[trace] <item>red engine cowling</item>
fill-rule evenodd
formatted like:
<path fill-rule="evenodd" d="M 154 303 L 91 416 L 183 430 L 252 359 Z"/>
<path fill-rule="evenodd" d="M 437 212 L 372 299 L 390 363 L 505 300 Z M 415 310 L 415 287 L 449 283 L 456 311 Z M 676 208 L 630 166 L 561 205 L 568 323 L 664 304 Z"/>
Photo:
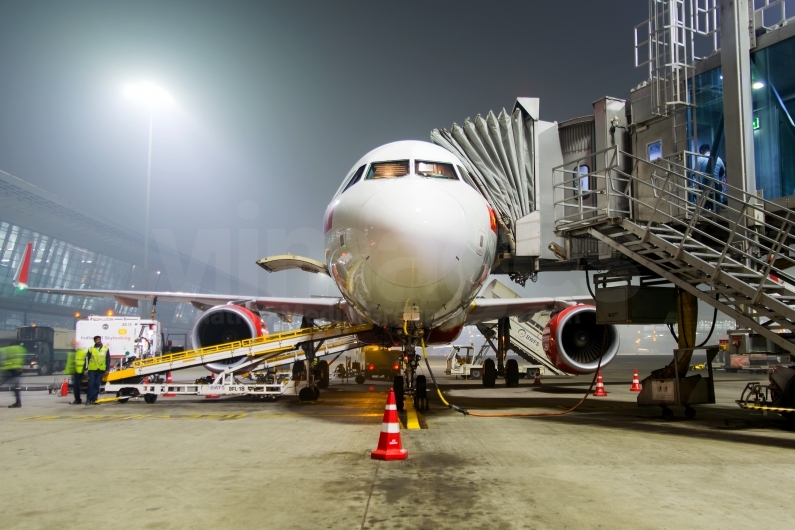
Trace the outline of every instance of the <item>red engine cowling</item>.
<path fill-rule="evenodd" d="M 553 316 L 546 325 L 542 337 L 543 349 L 550 361 L 560 369 L 571 374 L 587 374 L 596 371 L 601 354 L 601 368 L 605 367 L 614 359 L 619 347 L 619 333 L 614 325 L 604 325 L 596 324 L 596 311 L 593 305 L 575 305 L 567 308 Z"/>
<path fill-rule="evenodd" d="M 232 305 L 222 305 L 213 307 L 202 314 L 197 321 L 192 330 L 191 335 L 192 343 L 194 348 L 199 348 L 248 339 L 268 334 L 267 328 L 258 315 L 243 307 Z M 232 365 L 240 364 L 246 359 L 235 359 L 220 363 L 209 363 L 204 366 L 214 372 L 220 372 Z"/>

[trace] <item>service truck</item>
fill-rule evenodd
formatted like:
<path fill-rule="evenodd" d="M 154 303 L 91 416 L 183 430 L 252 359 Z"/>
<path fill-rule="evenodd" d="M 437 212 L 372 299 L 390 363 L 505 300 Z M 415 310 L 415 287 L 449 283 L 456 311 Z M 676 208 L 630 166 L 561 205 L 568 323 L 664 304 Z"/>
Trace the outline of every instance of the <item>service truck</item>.
<path fill-rule="evenodd" d="M 160 322 L 155 320 L 142 319 L 138 317 L 98 316 L 93 315 L 83 320 L 79 320 L 76 324 L 75 338 L 79 347 L 87 349 L 93 345 L 93 336 L 100 336 L 104 345 L 108 346 L 112 361 L 119 360 L 126 362 L 136 359 L 158 356 L 162 354 L 163 348 L 163 340 Z"/>
<path fill-rule="evenodd" d="M 27 372 L 32 371 L 44 376 L 64 370 L 68 354 L 73 349 L 72 345 L 75 335 L 74 331 L 66 329 L 38 326 L 25 326 L 17 329 L 17 340 L 13 343 L 22 345 L 28 351 L 23 369 Z"/>
<path fill-rule="evenodd" d="M 716 363 L 715 368 L 723 368 L 727 372 L 769 373 L 789 360 L 788 353 L 769 339 L 748 329 L 736 329 L 727 332 L 728 338 L 720 341 L 720 362 Z"/>
<path fill-rule="evenodd" d="M 367 345 L 360 350 L 363 357 L 364 376 L 368 379 L 376 377 L 382 377 L 391 380 L 400 373 L 400 362 L 402 355 L 402 350 L 398 347 L 386 347 L 374 345 Z"/>

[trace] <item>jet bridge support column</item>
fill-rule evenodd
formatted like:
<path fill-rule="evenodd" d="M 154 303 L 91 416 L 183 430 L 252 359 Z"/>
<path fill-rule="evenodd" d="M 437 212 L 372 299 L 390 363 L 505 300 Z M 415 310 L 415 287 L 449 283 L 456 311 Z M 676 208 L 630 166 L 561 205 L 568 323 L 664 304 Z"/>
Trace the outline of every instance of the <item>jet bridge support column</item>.
<path fill-rule="evenodd" d="M 505 361 L 510 345 L 510 321 L 508 317 L 505 317 L 498 320 L 498 340 L 497 363 L 497 371 L 499 377 L 504 377 L 505 373 Z"/>

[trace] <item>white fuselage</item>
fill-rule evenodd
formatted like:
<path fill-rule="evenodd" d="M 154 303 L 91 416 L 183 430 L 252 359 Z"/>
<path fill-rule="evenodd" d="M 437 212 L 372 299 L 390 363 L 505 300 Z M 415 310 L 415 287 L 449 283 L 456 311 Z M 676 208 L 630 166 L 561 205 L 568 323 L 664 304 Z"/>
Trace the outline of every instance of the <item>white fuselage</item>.
<path fill-rule="evenodd" d="M 496 244 L 496 220 L 483 196 L 461 179 L 462 163 L 445 149 L 426 142 L 404 141 L 385 145 L 370 152 L 356 164 L 327 209 L 325 221 L 326 257 L 329 272 L 345 298 L 360 315 L 378 326 L 401 327 L 409 320 L 415 329 L 453 328 L 463 322 L 466 310 L 486 279 L 494 259 Z M 427 176 L 429 166 L 440 173 Z"/>

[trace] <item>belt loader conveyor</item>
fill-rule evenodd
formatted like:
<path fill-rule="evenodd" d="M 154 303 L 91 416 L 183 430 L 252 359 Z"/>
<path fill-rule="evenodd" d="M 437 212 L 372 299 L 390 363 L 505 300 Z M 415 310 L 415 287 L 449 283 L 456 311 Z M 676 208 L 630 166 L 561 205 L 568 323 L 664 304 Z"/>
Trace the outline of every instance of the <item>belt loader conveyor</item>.
<path fill-rule="evenodd" d="M 108 373 L 104 389 L 106 393 L 115 392 L 116 398 L 108 399 L 125 402 L 131 397 L 143 395 L 147 402 L 153 403 L 160 394 L 205 395 L 256 395 L 273 397 L 290 393 L 298 393 L 298 381 L 291 378 L 267 383 L 242 383 L 236 380 L 235 374 L 249 372 L 257 368 L 270 368 L 293 363 L 306 358 L 305 352 L 299 348 L 299 344 L 337 338 L 342 339 L 326 343 L 314 353 L 322 357 L 360 346 L 357 340 L 345 337 L 372 329 L 370 324 L 352 326 L 345 324 L 332 324 L 327 326 L 308 328 L 210 347 L 147 359 L 136 360 L 127 368 Z M 211 362 L 242 358 L 247 357 L 246 362 L 238 363 L 216 376 L 211 384 L 190 383 L 184 384 L 161 382 L 151 382 L 133 383 L 128 380 L 201 365 Z M 311 385 L 308 380 L 304 388 Z"/>

